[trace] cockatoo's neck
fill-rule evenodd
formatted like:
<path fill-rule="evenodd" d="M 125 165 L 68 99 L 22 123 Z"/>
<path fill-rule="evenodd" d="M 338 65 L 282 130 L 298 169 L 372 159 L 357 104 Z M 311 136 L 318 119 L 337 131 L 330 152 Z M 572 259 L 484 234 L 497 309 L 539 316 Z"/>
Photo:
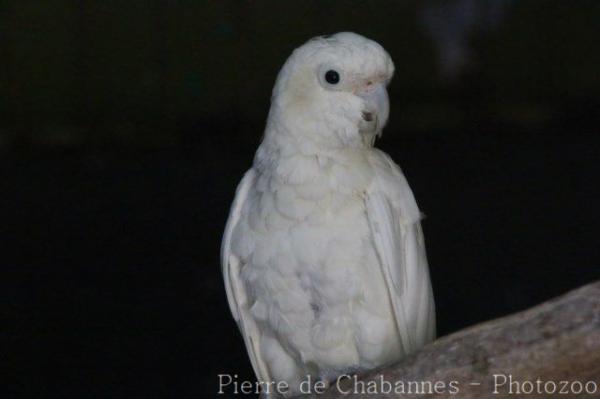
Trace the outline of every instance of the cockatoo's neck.
<path fill-rule="evenodd" d="M 317 140 L 303 138 L 289 132 L 276 132 L 267 130 L 263 141 L 256 152 L 253 166 L 259 173 L 273 176 L 277 176 L 278 180 L 294 184 L 303 184 L 330 170 L 334 164 L 339 169 L 343 169 L 357 158 L 366 159 L 368 151 L 372 151 L 373 138 L 354 141 L 348 144 L 337 146 L 331 145 L 326 147 Z"/>
<path fill-rule="evenodd" d="M 334 112 L 300 112 L 287 104 L 281 105 L 275 102 L 270 110 L 263 141 L 268 145 L 277 147 L 285 152 L 294 151 L 306 155 L 313 155 L 342 150 L 346 148 L 372 147 L 374 134 L 360 131 L 360 110 L 341 115 Z"/>

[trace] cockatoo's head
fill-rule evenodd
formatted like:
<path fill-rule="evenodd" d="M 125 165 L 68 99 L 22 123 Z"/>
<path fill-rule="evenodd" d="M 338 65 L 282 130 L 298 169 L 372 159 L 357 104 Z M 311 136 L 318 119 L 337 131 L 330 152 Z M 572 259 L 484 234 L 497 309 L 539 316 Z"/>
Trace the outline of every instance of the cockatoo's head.
<path fill-rule="evenodd" d="M 355 33 L 344 32 L 329 36 L 323 36 L 312 39 L 294 51 L 280 71 L 273 92 L 272 103 L 266 135 L 294 137 L 298 141 L 312 143 L 320 148 L 331 149 L 348 146 L 371 145 L 376 135 L 380 134 L 388 118 L 389 105 L 386 87 L 393 75 L 394 65 L 388 53 L 377 43 Z"/>

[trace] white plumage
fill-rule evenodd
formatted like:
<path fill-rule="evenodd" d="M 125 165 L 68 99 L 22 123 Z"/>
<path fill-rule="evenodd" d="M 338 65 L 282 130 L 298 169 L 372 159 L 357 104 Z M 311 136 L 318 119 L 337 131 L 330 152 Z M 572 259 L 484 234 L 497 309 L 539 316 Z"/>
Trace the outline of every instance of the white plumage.
<path fill-rule="evenodd" d="M 343 373 L 372 368 L 393 362 L 435 338 L 434 303 L 420 222 L 420 214 L 411 190 L 399 167 L 384 153 L 372 147 L 375 137 L 380 134 L 388 116 L 387 84 L 393 75 L 394 66 L 388 54 L 379 44 L 354 33 L 340 33 L 332 36 L 315 38 L 295 50 L 279 73 L 273 92 L 272 103 L 263 141 L 257 151 L 253 165 L 239 185 L 226 228 L 222 248 L 222 268 L 231 311 L 240 328 L 258 381 L 286 381 L 290 386 L 289 396 L 297 394 L 300 382 L 308 378 L 330 380 Z"/>

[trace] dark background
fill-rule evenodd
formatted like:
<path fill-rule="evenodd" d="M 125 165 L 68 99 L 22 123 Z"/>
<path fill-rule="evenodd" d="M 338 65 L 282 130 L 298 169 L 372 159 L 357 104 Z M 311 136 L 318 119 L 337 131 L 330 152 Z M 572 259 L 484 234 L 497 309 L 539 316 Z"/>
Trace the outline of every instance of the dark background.
<path fill-rule="evenodd" d="M 291 50 L 313 36 L 349 29 L 377 40 L 389 51 L 397 67 L 390 89 L 391 120 L 378 144 L 402 166 L 426 217 L 424 225 L 438 312 L 439 335 L 532 306 L 600 277 L 599 212 L 600 1 L 427 0 L 416 2 L 346 1 L 265 2 L 261 1 L 0 1 L 0 313 L 1 364 L 7 365 L 8 389 L 1 397 L 124 398 L 197 398 L 216 393 L 218 373 L 238 374 L 241 380 L 253 378 L 246 353 L 228 309 L 220 274 L 219 251 L 221 236 L 236 185 L 251 162 L 262 133 L 274 77 Z"/>

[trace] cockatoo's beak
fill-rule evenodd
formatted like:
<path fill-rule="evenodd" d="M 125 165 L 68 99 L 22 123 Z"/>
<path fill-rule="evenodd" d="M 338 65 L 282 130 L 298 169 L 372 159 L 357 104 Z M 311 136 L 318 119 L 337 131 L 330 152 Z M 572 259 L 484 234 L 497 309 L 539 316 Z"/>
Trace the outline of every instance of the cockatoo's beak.
<path fill-rule="evenodd" d="M 389 112 L 389 101 L 387 91 L 383 83 L 375 83 L 373 84 L 369 84 L 363 89 L 356 92 L 356 95 L 363 99 L 365 104 L 362 113 L 362 120 L 360 124 L 360 131 L 366 133 L 373 133 L 380 134 L 388 118 Z"/>

